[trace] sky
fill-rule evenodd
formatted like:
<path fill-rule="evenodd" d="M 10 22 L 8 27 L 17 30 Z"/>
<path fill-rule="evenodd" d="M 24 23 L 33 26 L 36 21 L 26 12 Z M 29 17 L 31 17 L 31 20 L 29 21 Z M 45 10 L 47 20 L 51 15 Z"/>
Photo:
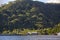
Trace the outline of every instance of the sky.
<path fill-rule="evenodd" d="M 33 1 L 38 1 L 47 2 L 47 0 L 35 0 Z"/>
<path fill-rule="evenodd" d="M 15 1 L 13 0 L 0 0 L 0 4 L 8 3 L 10 1 Z"/>
<path fill-rule="evenodd" d="M 33 0 L 36 1 L 41 1 L 47 3 L 60 3 L 60 0 Z M 15 1 L 13 0 L 0 0 L 0 4 L 8 3 L 10 1 Z"/>
<path fill-rule="evenodd" d="M 60 0 L 49 0 L 51 1 L 47 0 L 48 3 L 60 3 Z"/>
<path fill-rule="evenodd" d="M 0 0 L 0 4 L 8 3 L 10 1 L 15 1 L 13 0 Z M 46 2 L 48 0 L 33 0 L 35 1 L 39 1 Z"/>

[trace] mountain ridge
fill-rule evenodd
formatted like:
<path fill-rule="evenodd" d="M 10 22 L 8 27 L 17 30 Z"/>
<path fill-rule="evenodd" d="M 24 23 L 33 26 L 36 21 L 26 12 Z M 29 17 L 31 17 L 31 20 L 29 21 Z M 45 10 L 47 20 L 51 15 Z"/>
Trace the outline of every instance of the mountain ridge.
<path fill-rule="evenodd" d="M 0 13 L 1 17 L 0 15 L 0 23 L 1 21 L 0 25 L 2 30 L 7 29 L 7 30 L 20 29 L 26 28 L 31 29 L 39 29 L 48 28 L 52 28 L 59 23 L 60 23 L 60 18 L 59 20 L 60 16 L 60 4 L 54 4 L 46 3 L 35 1 L 21 1 L 23 2 L 19 1 L 15 1 L 15 3 L 11 3 L 11 2 L 8 4 L 1 7 L 0 10 L 1 10 Z"/>

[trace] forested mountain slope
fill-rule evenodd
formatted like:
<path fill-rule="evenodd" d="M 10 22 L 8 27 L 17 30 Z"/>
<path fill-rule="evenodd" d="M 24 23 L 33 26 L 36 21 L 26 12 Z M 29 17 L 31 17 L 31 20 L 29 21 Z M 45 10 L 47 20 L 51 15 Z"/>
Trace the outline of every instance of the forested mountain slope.
<path fill-rule="evenodd" d="M 10 3 L 5 5 L 1 7 L 0 8 L 0 31 L 3 31 L 5 28 L 7 30 L 20 29 L 26 28 L 31 29 L 40 29 L 47 28 L 51 28 L 56 27 L 54 26 L 60 23 L 60 4 L 50 4 L 36 1 L 28 0 L 29 1 L 25 0 L 24 0 L 22 1 L 18 1 L 10 2 Z"/>

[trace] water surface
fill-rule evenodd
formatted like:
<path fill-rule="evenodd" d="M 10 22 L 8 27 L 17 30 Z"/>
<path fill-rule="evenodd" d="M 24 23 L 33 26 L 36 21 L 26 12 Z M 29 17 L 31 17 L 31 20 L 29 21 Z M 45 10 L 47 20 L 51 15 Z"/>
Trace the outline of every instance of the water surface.
<path fill-rule="evenodd" d="M 0 36 L 0 40 L 60 40 L 60 36 L 50 35 L 30 35 L 26 36 Z"/>

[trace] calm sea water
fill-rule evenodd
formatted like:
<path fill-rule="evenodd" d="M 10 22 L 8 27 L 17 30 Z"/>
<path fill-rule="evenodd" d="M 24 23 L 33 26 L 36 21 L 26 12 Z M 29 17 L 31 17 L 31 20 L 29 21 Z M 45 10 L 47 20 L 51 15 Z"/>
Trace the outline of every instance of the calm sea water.
<path fill-rule="evenodd" d="M 0 40 L 60 40 L 60 36 L 50 35 L 30 35 L 26 36 L 0 36 Z"/>

